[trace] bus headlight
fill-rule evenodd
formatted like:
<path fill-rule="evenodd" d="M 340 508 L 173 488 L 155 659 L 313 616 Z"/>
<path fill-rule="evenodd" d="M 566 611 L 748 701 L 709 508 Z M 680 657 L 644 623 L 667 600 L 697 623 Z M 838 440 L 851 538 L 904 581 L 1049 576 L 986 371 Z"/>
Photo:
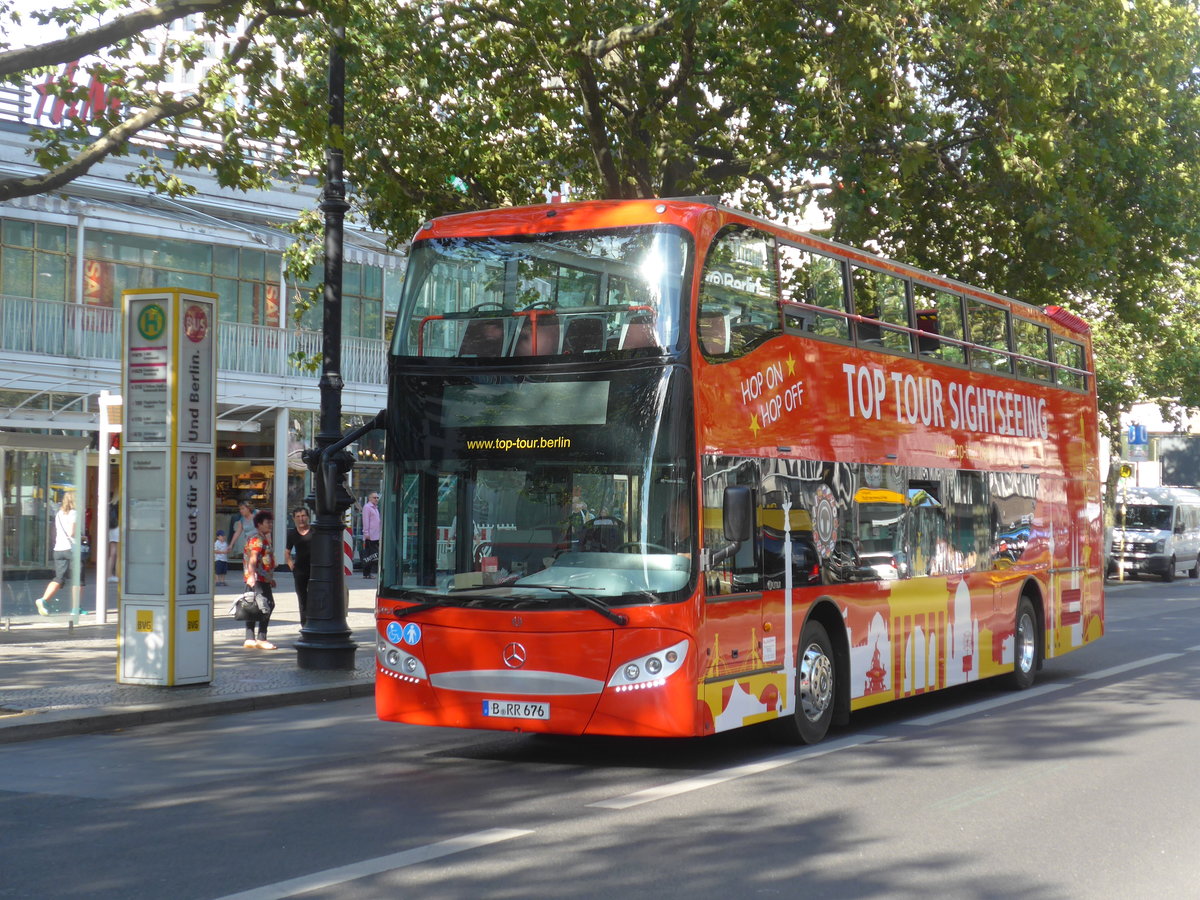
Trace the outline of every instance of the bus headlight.
<path fill-rule="evenodd" d="M 395 645 L 384 639 L 380 639 L 377 643 L 377 659 L 380 665 L 380 673 L 399 681 L 414 683 L 428 678 L 427 673 L 421 660 L 409 653 L 404 649 Z"/>
<path fill-rule="evenodd" d="M 674 645 L 626 662 L 618 666 L 608 682 L 608 686 L 619 692 L 646 689 L 662 686 L 669 677 L 681 668 L 686 657 L 688 641 L 684 640 Z"/>

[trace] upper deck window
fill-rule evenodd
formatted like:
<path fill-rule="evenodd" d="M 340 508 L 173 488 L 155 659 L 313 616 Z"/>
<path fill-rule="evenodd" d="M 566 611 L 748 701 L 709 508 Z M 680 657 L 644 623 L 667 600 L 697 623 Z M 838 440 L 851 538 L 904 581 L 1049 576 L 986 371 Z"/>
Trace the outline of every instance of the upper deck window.
<path fill-rule="evenodd" d="M 1018 316 L 1013 319 L 1016 350 L 1020 357 L 1016 361 L 1017 375 L 1042 381 L 1051 381 L 1051 369 L 1047 362 L 1034 362 L 1033 360 L 1049 361 L 1050 357 L 1050 329 Z"/>
<path fill-rule="evenodd" d="M 692 255 L 690 236 L 677 229 L 653 225 L 609 230 L 516 237 L 444 238 L 419 241 L 413 245 L 392 353 L 401 356 L 490 358 L 597 354 L 605 351 L 656 354 L 677 349 L 680 337 L 681 291 Z"/>
<path fill-rule="evenodd" d="M 972 299 L 967 299 L 967 315 L 969 339 L 973 345 L 970 352 L 970 364 L 974 368 L 1012 373 L 1009 337 L 1009 312 L 1003 308 Z"/>
<path fill-rule="evenodd" d="M 1063 338 L 1054 337 L 1054 351 L 1055 361 L 1059 367 L 1055 369 L 1056 379 L 1059 384 L 1078 390 L 1085 390 L 1087 386 L 1087 380 L 1084 350 L 1083 345 Z"/>
<path fill-rule="evenodd" d="M 912 351 L 911 334 L 887 326 L 911 327 L 908 311 L 908 305 L 905 280 L 880 271 L 852 266 L 852 294 L 855 313 L 873 320 L 868 322 L 858 322 L 856 327 L 857 341 L 859 345 L 907 353 Z"/>
<path fill-rule="evenodd" d="M 781 332 L 779 298 L 775 266 L 775 238 L 767 234 L 741 226 L 731 226 L 718 235 L 711 246 L 705 263 L 700 290 L 697 328 L 702 351 L 710 358 L 736 358 Z"/>
<path fill-rule="evenodd" d="M 830 310 L 829 315 L 813 309 L 794 307 L 784 307 L 784 324 L 787 331 L 810 333 L 823 337 L 849 340 L 849 321 L 846 317 L 844 263 L 834 258 L 811 252 L 794 245 L 781 243 L 778 252 L 781 292 L 785 302 L 806 304 Z"/>
<path fill-rule="evenodd" d="M 918 335 L 918 348 L 921 355 L 957 363 L 965 363 L 965 350 L 962 343 L 965 339 L 962 298 L 958 295 L 935 289 L 913 282 L 913 299 L 917 328 L 925 334 Z M 940 340 L 942 336 L 949 340 Z"/>

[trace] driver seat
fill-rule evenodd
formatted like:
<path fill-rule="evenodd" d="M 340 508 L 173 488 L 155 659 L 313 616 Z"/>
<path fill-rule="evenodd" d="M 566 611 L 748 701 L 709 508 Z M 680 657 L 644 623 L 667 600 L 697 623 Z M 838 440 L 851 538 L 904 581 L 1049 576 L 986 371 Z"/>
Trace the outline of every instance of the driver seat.
<path fill-rule="evenodd" d="M 588 524 L 584 529 L 582 536 L 580 549 L 584 551 L 597 552 L 612 552 L 624 542 L 624 524 L 621 520 L 611 517 L 601 517 Z"/>

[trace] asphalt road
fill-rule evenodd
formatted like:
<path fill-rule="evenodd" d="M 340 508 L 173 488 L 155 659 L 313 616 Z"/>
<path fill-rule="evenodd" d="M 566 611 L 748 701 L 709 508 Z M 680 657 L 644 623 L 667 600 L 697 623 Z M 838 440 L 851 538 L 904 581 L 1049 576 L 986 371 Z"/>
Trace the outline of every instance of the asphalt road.
<path fill-rule="evenodd" d="M 116 732 L 0 746 L 0 897 L 255 898 L 805 897 L 1108 898 L 1200 896 L 1200 782 L 1195 773 L 1200 734 L 1200 582 L 1110 584 L 1107 637 L 1088 649 L 1048 662 L 1033 690 L 1014 694 L 986 682 L 864 713 L 815 748 L 783 748 L 755 729 L 698 741 L 581 740 L 425 729 L 376 722 L 368 699 L 293 707 Z"/>

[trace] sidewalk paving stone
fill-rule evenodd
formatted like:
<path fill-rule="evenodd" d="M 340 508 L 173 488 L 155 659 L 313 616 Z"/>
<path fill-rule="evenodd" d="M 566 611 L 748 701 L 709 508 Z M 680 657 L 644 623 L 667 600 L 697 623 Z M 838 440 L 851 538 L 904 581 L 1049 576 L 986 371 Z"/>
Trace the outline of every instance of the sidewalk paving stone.
<path fill-rule="evenodd" d="M 272 651 L 243 649 L 244 625 L 224 613 L 240 589 L 232 585 L 221 589 L 214 603 L 214 632 L 213 681 L 207 684 L 176 686 L 125 685 L 117 682 L 116 600 L 110 598 L 107 624 L 97 624 L 93 613 L 73 619 L 67 615 L 5 617 L 0 620 L 0 744 L 55 736 L 121 729 L 137 725 L 374 694 L 374 587 L 357 576 L 350 577 L 350 607 L 346 619 L 357 647 L 354 670 L 300 670 L 294 645 L 299 636 L 298 610 L 288 574 L 281 574 L 276 593 L 277 604 L 268 636 L 279 648 Z M 82 608 L 95 609 L 86 588 Z"/>

